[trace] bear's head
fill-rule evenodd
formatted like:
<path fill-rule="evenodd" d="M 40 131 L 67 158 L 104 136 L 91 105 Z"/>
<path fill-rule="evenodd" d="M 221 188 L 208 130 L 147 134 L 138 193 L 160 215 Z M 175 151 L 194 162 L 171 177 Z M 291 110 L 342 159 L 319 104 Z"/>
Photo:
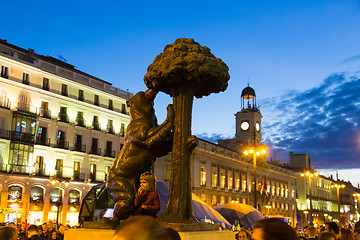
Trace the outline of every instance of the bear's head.
<path fill-rule="evenodd" d="M 141 91 L 134 95 L 131 99 L 127 100 L 127 105 L 130 109 L 130 114 L 131 120 L 139 119 L 143 119 L 145 120 L 154 122 L 155 125 L 157 125 L 157 119 L 156 121 L 155 111 L 153 107 L 154 105 L 154 100 L 158 92 L 152 89 L 149 89 L 145 91 L 146 92 Z"/>

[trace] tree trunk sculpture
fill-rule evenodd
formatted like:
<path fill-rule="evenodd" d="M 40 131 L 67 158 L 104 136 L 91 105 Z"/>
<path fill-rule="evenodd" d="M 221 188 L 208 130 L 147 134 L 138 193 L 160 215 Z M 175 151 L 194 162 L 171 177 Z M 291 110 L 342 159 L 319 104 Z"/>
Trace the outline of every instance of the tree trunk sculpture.
<path fill-rule="evenodd" d="M 191 154 L 196 145 L 195 137 L 191 135 L 191 125 L 193 98 L 195 97 L 200 98 L 204 96 L 226 90 L 230 78 L 227 65 L 220 59 L 215 57 L 206 46 L 203 47 L 192 39 L 179 38 L 172 44 L 166 46 L 163 53 L 159 54 L 148 68 L 144 81 L 148 88 L 163 92 L 173 97 L 173 103 L 175 115 L 172 154 L 171 176 L 169 190 L 169 198 L 165 209 L 163 213 L 160 217 L 163 221 L 171 222 L 188 223 L 194 220 L 193 214 L 191 192 Z"/>

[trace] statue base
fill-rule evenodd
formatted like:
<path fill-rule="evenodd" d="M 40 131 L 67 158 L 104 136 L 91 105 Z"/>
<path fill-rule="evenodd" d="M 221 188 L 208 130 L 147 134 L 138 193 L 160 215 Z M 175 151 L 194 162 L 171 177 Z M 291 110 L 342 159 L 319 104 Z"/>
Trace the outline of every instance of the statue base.
<path fill-rule="evenodd" d="M 81 228 L 77 229 L 70 229 L 65 231 L 64 240 L 77 240 L 81 239 L 92 240 L 96 240 L 103 239 L 110 240 L 116 232 L 115 230 L 107 229 L 88 229 Z M 222 240 L 233 240 L 235 236 L 234 233 L 228 230 L 218 230 L 216 231 L 194 231 L 178 232 L 182 240 L 217 240 L 221 239 Z"/>

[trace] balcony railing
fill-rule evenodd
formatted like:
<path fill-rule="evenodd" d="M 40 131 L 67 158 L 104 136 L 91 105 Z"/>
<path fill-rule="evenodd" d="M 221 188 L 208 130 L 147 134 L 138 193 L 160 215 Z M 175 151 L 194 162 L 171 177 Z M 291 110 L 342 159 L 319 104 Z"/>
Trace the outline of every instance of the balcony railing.
<path fill-rule="evenodd" d="M 11 103 L 8 98 L 2 97 L 0 97 L 0 108 L 9 109 L 10 109 Z"/>
<path fill-rule="evenodd" d="M 107 127 L 107 133 L 114 134 L 115 134 L 115 131 L 113 126 L 111 125 Z"/>
<path fill-rule="evenodd" d="M 60 112 L 58 115 L 58 121 L 62 122 L 69 123 L 69 118 L 67 114 L 65 113 Z"/>
<path fill-rule="evenodd" d="M 41 108 L 39 110 L 39 116 L 46 118 L 51 119 L 51 111 L 47 109 Z"/>
<path fill-rule="evenodd" d="M 82 181 L 86 180 L 85 179 L 85 173 L 75 172 L 74 170 L 73 176 L 73 180 Z"/>
<path fill-rule="evenodd" d="M 89 154 L 101 155 L 101 148 L 93 147 L 91 147 L 90 150 Z"/>
<path fill-rule="evenodd" d="M 10 139 L 10 131 L 5 129 L 0 129 L 0 138 L 5 139 Z"/>
<path fill-rule="evenodd" d="M 68 149 L 69 147 L 69 143 L 68 141 L 64 141 L 57 138 L 56 141 L 56 147 L 59 148 L 64 149 Z"/>
<path fill-rule="evenodd" d="M 104 155 L 106 157 L 110 157 L 114 158 L 115 156 L 115 151 L 110 150 L 106 149 Z"/>
<path fill-rule="evenodd" d="M 28 133 L 13 131 L 11 133 L 11 141 L 18 141 L 28 143 L 34 143 L 34 141 L 35 135 Z"/>
<path fill-rule="evenodd" d="M 18 102 L 16 105 L 16 110 L 20 112 L 35 114 L 36 114 L 36 108 L 33 107 L 29 104 L 21 102 Z"/>
<path fill-rule="evenodd" d="M 85 119 L 82 117 L 76 117 L 75 122 L 76 125 L 78 126 L 85 127 L 86 125 Z"/>
<path fill-rule="evenodd" d="M 82 152 L 86 152 L 86 145 L 76 144 L 75 143 L 73 150 L 74 151 Z"/>
<path fill-rule="evenodd" d="M 92 129 L 96 130 L 101 131 L 100 123 L 98 122 L 92 122 Z"/>
<path fill-rule="evenodd" d="M 25 165 L 11 164 L 7 164 L 6 168 L 7 166 L 6 172 L 11 173 L 17 173 L 28 174 L 30 171 L 29 166 Z"/>
<path fill-rule="evenodd" d="M 37 137 L 36 140 L 36 142 L 35 143 L 39 145 L 50 146 L 50 138 Z"/>

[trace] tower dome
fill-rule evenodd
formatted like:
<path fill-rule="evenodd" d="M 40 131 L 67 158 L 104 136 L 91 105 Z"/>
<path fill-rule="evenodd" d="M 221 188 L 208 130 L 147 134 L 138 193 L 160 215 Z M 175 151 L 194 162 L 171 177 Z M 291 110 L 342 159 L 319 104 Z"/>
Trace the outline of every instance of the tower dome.
<path fill-rule="evenodd" d="M 256 97 L 255 90 L 249 86 L 247 86 L 242 90 L 241 97 L 241 108 L 244 109 L 248 109 L 257 110 L 256 101 Z M 246 99 L 247 103 L 246 105 L 245 101 Z M 253 99 L 252 100 L 252 101 L 249 100 Z"/>
<path fill-rule="evenodd" d="M 243 98 L 249 100 L 256 97 L 255 90 L 252 88 L 248 86 L 242 90 L 241 98 Z"/>

